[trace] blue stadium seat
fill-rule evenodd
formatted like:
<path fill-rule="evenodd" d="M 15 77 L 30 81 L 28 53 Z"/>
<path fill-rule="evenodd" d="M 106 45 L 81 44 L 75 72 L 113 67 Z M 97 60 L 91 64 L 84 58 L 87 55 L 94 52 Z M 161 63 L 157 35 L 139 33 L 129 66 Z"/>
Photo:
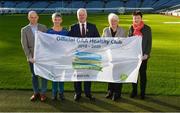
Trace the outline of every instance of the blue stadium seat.
<path fill-rule="evenodd" d="M 112 8 L 119 7 L 123 7 L 123 5 L 124 5 L 122 1 L 110 1 L 106 4 L 106 8 Z"/>
<path fill-rule="evenodd" d="M 26 1 L 28 2 L 24 1 L 23 2 L 19 2 L 16 6 L 16 8 L 26 8 L 32 3 L 30 2 Z"/>
<path fill-rule="evenodd" d="M 85 6 L 88 8 L 103 8 L 103 2 L 99 0 L 95 1 L 89 1 L 87 5 Z"/>
<path fill-rule="evenodd" d="M 32 8 L 46 8 L 48 6 L 49 2 L 43 1 L 36 1 L 29 7 Z"/>
<path fill-rule="evenodd" d="M 141 7 L 152 7 L 152 5 L 157 1 L 155 0 L 144 0 L 144 2 L 143 2 Z"/>
<path fill-rule="evenodd" d="M 141 0 L 130 0 L 126 3 L 126 7 L 129 7 L 134 8 L 139 7 L 141 2 L 139 1 Z"/>
<path fill-rule="evenodd" d="M 75 8 L 81 8 L 85 6 L 85 2 L 81 1 L 75 1 L 71 3 L 70 7 Z"/>
<path fill-rule="evenodd" d="M 4 7 L 11 8 L 13 8 L 16 4 L 16 2 L 11 1 L 8 1 L 4 2 Z"/>
<path fill-rule="evenodd" d="M 64 2 L 60 1 L 52 1 L 54 2 L 50 2 L 48 6 L 48 8 L 52 8 L 63 7 L 64 6 Z"/>

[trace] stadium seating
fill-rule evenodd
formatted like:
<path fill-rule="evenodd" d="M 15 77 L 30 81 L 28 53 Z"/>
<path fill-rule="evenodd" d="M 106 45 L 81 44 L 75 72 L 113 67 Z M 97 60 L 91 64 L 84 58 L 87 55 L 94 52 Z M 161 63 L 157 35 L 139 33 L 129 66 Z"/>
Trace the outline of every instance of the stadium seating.
<path fill-rule="evenodd" d="M 123 7 L 124 5 L 125 4 L 121 1 L 109 1 L 108 3 L 107 1 L 106 8 L 111 8 L 114 7 L 112 8 L 119 7 Z"/>
<path fill-rule="evenodd" d="M 107 0 L 107 3 L 104 2 L 104 0 L 94 0 L 88 1 L 86 2 L 81 0 L 67 1 L 60 0 L 46 1 L 29 1 L 31 0 L 24 1 L 20 1 L 16 0 L 18 1 L 1 1 L 0 7 L 13 8 L 52 8 L 56 7 L 73 8 L 87 7 L 88 8 L 103 8 L 101 7 L 105 6 L 105 8 L 124 7 L 122 6 L 129 7 L 135 7 L 133 8 L 142 7 L 151 7 L 155 8 L 168 7 L 175 5 L 180 4 L 180 0 L 128 0 L 125 2 L 122 1 L 124 0 Z"/>
<path fill-rule="evenodd" d="M 75 1 L 71 3 L 72 4 L 68 6 L 75 8 L 85 7 L 85 2 L 81 1 Z"/>
<path fill-rule="evenodd" d="M 139 6 L 141 2 L 140 0 L 128 0 L 130 1 L 126 2 L 126 7 L 136 8 L 139 7 Z"/>
<path fill-rule="evenodd" d="M 180 4 L 180 0 L 55 0 L 47 1 L 49 0 L 44 1 L 40 0 L 36 1 L 32 0 L 23 1 L 21 0 L 13 1 L 7 0 L 5 1 L 0 1 L 0 8 L 48 8 L 46 9 L 51 8 L 75 8 L 75 9 L 83 7 L 86 8 L 118 8 L 122 7 L 127 8 L 151 8 L 155 9 L 151 11 L 158 11 L 164 9 Z"/>
<path fill-rule="evenodd" d="M 95 1 L 91 1 L 87 3 L 86 7 L 89 8 L 102 8 L 103 6 L 103 2 L 99 0 Z"/>

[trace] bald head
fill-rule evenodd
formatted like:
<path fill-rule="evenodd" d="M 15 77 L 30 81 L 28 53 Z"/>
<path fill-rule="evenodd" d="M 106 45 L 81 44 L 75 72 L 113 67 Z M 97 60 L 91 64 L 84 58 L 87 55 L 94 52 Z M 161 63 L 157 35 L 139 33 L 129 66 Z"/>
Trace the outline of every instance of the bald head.
<path fill-rule="evenodd" d="M 37 15 L 36 11 L 29 11 L 28 14 L 28 19 L 30 23 L 30 24 L 35 25 L 38 23 L 38 18 L 39 20 L 38 13 Z"/>

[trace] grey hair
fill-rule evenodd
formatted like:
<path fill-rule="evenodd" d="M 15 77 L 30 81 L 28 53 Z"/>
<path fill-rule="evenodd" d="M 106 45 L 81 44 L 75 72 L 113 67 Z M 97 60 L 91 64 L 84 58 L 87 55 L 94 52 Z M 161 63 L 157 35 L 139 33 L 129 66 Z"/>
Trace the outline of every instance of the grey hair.
<path fill-rule="evenodd" d="M 111 19 L 114 19 L 118 21 L 119 23 L 119 19 L 118 15 L 114 14 L 115 13 L 110 13 L 108 16 L 108 21 L 110 22 Z"/>
<path fill-rule="evenodd" d="M 62 17 L 60 13 L 57 12 L 52 14 L 52 19 L 58 17 Z"/>
<path fill-rule="evenodd" d="M 77 16 L 80 12 L 84 12 L 87 16 L 87 10 L 84 8 L 79 8 L 77 11 Z"/>
<path fill-rule="evenodd" d="M 30 17 L 30 15 L 34 13 L 34 14 L 38 15 L 36 11 L 31 10 L 31 11 L 28 12 L 28 17 Z"/>

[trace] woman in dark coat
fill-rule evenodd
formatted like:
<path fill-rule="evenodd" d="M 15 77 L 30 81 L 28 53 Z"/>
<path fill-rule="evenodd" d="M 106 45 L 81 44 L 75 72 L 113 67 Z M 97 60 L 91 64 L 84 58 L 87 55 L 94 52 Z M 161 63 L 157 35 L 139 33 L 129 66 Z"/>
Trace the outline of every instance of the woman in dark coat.
<path fill-rule="evenodd" d="M 133 13 L 133 23 L 130 28 L 129 30 L 129 34 L 127 35 L 132 36 L 136 36 L 134 35 L 142 36 L 142 50 L 143 54 L 142 59 L 142 63 L 140 67 L 139 73 L 140 77 L 140 83 L 141 95 L 141 99 L 144 99 L 145 97 L 145 93 L 147 77 L 146 73 L 148 60 L 150 58 L 150 54 L 152 46 L 152 38 L 151 29 L 148 25 L 144 24 L 142 17 L 142 13 L 140 11 L 136 11 L 134 12 Z M 137 83 L 133 83 L 132 85 L 133 87 L 132 92 L 130 97 L 133 98 L 137 96 Z"/>

